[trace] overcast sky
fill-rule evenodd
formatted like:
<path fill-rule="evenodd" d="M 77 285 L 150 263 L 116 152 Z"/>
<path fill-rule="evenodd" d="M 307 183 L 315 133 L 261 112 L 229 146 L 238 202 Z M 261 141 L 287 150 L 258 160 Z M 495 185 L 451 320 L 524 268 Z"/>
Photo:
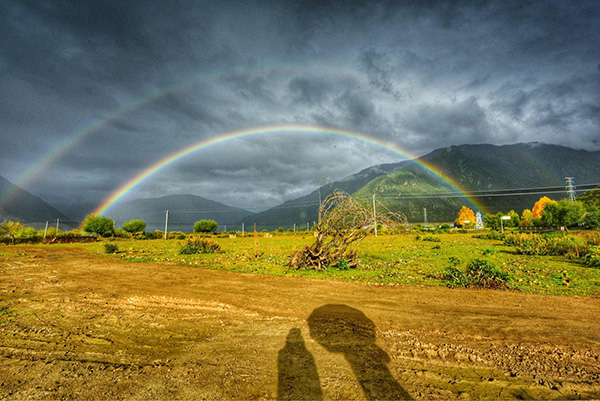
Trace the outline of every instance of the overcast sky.
<path fill-rule="evenodd" d="M 280 124 L 327 126 L 357 132 L 386 142 L 417 155 L 449 145 L 485 143 L 500 144 L 537 141 L 591 150 L 600 150 L 600 1 L 438 1 L 410 0 L 384 2 L 186 1 L 6 1 L 0 4 L 0 174 L 60 208 L 71 202 L 97 203 L 148 166 L 170 154 L 198 142 L 234 131 Z M 275 134 L 236 140 L 196 153 L 157 174 L 130 194 L 130 198 L 190 193 L 251 210 L 261 210 L 312 191 L 325 176 L 337 180 L 372 165 L 401 160 L 399 156 L 371 145 L 329 136 Z M 39 172 L 30 169 L 57 146 L 76 137 L 80 139 Z M 35 179 L 22 180 L 28 170 Z"/>

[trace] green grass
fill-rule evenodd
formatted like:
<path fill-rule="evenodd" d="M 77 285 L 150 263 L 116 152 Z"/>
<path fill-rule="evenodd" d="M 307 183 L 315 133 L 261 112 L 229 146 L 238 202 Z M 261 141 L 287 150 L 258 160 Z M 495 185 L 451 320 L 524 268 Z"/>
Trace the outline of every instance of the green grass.
<path fill-rule="evenodd" d="M 287 266 L 287 257 L 292 251 L 312 242 L 314 237 L 309 233 L 295 236 L 285 235 L 266 238 L 259 233 L 257 257 L 254 236 L 231 238 L 211 238 L 221 246 L 224 253 L 185 255 L 179 255 L 180 240 L 150 240 L 146 241 L 124 240 L 117 241 L 120 252 L 113 255 L 104 254 L 104 242 L 70 245 L 89 248 L 91 252 L 107 257 L 133 261 L 183 265 L 236 272 L 265 274 L 279 276 L 287 275 L 378 284 L 444 286 L 448 283 L 443 280 L 443 270 L 450 265 L 450 258 L 459 259 L 461 268 L 474 259 L 483 258 L 510 275 L 508 283 L 510 290 L 533 293 L 569 295 L 600 295 L 600 269 L 590 268 L 581 263 L 557 256 L 517 255 L 513 246 L 504 246 L 500 240 L 488 240 L 472 238 L 472 234 L 440 234 L 441 242 L 433 243 L 416 240 L 415 234 L 368 237 L 358 249 L 362 264 L 358 269 L 341 270 L 333 268 L 324 271 L 302 270 L 290 270 Z"/>

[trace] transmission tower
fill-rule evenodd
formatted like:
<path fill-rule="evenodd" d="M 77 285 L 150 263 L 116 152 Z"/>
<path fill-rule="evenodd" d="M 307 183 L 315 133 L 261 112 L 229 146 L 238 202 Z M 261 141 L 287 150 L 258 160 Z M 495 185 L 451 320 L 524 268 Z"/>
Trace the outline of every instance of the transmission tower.
<path fill-rule="evenodd" d="M 478 211 L 476 214 L 476 229 L 483 229 L 484 227 L 481 213 Z"/>
<path fill-rule="evenodd" d="M 568 196 L 570 201 L 573 202 L 575 201 L 575 188 L 574 177 L 565 177 L 566 181 L 567 187 L 566 186 Z"/>

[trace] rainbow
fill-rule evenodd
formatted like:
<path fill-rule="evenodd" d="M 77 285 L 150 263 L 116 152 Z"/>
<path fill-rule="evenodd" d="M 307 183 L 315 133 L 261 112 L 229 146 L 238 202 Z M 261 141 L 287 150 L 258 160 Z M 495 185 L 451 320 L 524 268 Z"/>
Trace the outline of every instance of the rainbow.
<path fill-rule="evenodd" d="M 173 164 L 191 154 L 209 147 L 235 139 L 274 133 L 292 133 L 325 134 L 358 140 L 386 149 L 405 158 L 412 160 L 415 164 L 420 165 L 450 187 L 454 191 L 468 199 L 476 207 L 487 213 L 486 209 L 474 199 L 465 194 L 464 190 L 455 182 L 451 178 L 444 175 L 432 166 L 401 150 L 392 145 L 362 134 L 325 127 L 319 127 L 296 125 L 284 125 L 280 126 L 271 126 L 232 132 L 217 136 L 217 137 L 199 142 L 170 155 L 147 168 L 122 186 L 92 212 L 97 215 L 105 215 L 120 200 L 133 189 L 159 171 Z"/>

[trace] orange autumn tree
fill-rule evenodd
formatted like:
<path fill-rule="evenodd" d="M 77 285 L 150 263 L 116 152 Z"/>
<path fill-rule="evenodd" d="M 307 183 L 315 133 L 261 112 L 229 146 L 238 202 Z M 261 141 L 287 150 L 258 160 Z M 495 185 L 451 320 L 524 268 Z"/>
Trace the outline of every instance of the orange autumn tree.
<path fill-rule="evenodd" d="M 464 206 L 460 209 L 458 217 L 458 225 L 471 227 L 475 226 L 476 218 L 473 210 L 465 206 Z M 465 224 L 465 220 L 466 221 L 470 222 Z"/>
<path fill-rule="evenodd" d="M 545 196 L 541 198 L 540 198 L 535 204 L 532 210 L 532 214 L 531 218 L 541 218 L 543 211 L 547 203 L 557 203 L 557 202 Z"/>

